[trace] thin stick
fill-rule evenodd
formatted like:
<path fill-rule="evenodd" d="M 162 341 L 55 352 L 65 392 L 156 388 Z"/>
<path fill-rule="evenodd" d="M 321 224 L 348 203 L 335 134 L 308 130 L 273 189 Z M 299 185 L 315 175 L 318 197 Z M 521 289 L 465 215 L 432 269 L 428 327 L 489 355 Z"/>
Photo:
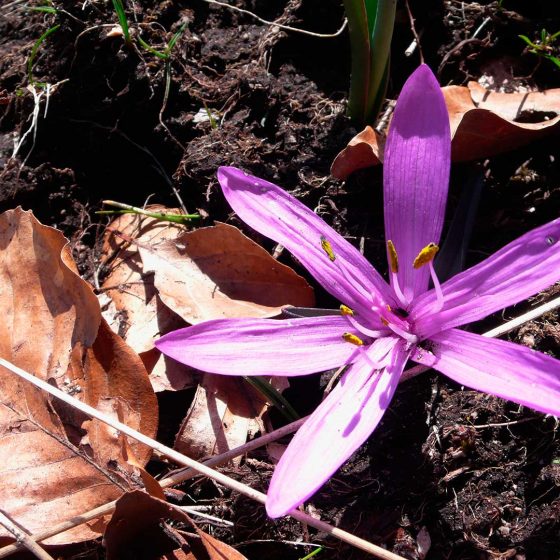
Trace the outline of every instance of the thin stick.
<path fill-rule="evenodd" d="M 560 297 L 557 297 L 501 325 L 481 334 L 481 336 L 495 338 L 507 333 L 521 326 L 526 323 L 539 317 L 560 307 Z M 417 365 L 403 372 L 399 382 L 407 381 L 432 368 L 421 365 Z"/>
<path fill-rule="evenodd" d="M 88 415 L 101 421 L 135 440 L 156 450 L 176 463 L 189 467 L 225 486 L 262 504 L 266 502 L 266 495 L 244 484 L 206 466 L 162 444 L 69 395 L 0 357 L 0 365 L 39 388 Z M 369 553 L 383 560 L 405 560 L 400 556 L 392 553 L 374 544 L 319 520 L 299 510 L 292 510 L 289 515 L 295 519 L 315 528 Z"/>
<path fill-rule="evenodd" d="M 54 560 L 52 556 L 47 553 L 44 549 L 39 546 L 35 540 L 22 530 L 7 516 L 0 510 L 0 524 L 4 526 L 16 539 L 18 543 L 19 543 L 33 553 L 33 555 L 41 560 Z"/>
<path fill-rule="evenodd" d="M 539 317 L 560 307 L 560 297 L 557 297 L 509 321 L 502 325 L 488 331 L 481 336 L 490 337 L 497 337 L 507 333 L 534 319 Z"/>
<path fill-rule="evenodd" d="M 210 458 L 202 463 L 209 467 L 213 467 L 221 465 L 228 462 L 232 459 L 275 441 L 298 430 L 309 417 L 304 417 L 283 427 L 253 440 L 219 455 Z M 171 474 L 159 481 L 160 485 L 165 488 L 178 484 L 200 474 L 191 468 L 187 468 Z"/>
<path fill-rule="evenodd" d="M 405 0 L 405 4 L 407 11 L 410 23 L 411 30 L 413 34 L 414 38 L 414 42 L 415 42 L 419 52 L 420 61 L 423 65 L 424 61 L 424 58 L 419 35 L 416 30 L 415 23 L 415 19 L 410 8 L 408 0 Z M 404 54 L 409 57 L 414 51 L 416 49 L 412 49 L 412 43 Z"/>
<path fill-rule="evenodd" d="M 347 23 L 347 19 L 345 18 L 342 25 L 339 30 L 332 34 L 325 34 L 313 32 L 269 21 L 262 18 L 250 11 L 216 0 L 204 0 L 205 2 L 225 7 L 234 11 L 248 15 L 254 18 L 262 23 L 288 31 L 295 32 L 319 38 L 334 38 L 340 35 L 346 27 Z"/>

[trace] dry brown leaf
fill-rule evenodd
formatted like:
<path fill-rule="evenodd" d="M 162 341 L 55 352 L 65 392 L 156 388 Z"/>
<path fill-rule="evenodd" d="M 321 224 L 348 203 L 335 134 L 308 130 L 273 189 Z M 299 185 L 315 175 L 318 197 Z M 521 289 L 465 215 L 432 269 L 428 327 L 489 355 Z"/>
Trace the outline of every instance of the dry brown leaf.
<path fill-rule="evenodd" d="M 198 529 L 186 513 L 161 500 L 139 491 L 132 491 L 119 498 L 111 520 L 107 526 L 104 537 L 108 560 L 121 560 L 125 558 L 148 558 L 156 560 L 162 558 L 187 558 L 191 560 L 247 560 L 244 556 L 232 548 Z M 176 521 L 190 527 L 195 527 L 196 535 L 180 532 L 163 522 L 168 519 Z"/>
<path fill-rule="evenodd" d="M 110 263 L 110 272 L 102 286 L 105 297 L 102 302 L 108 297 L 110 302 L 103 314 L 113 330 L 117 333 L 140 355 L 148 372 L 155 391 L 178 390 L 194 386 L 195 383 L 191 369 L 173 360 L 166 359 L 153 345 L 154 337 L 185 326 L 184 321 L 162 303 L 154 286 L 153 275 L 144 275 L 142 263 L 136 243 L 130 243 L 124 239 L 129 238 L 140 243 L 157 246 L 160 242 L 175 238 L 184 231 L 184 227 L 144 216 L 133 214 L 125 214 L 112 221 L 105 235 L 102 252 L 103 260 Z M 175 211 L 159 205 L 147 206 L 147 210 L 171 212 Z"/>
<path fill-rule="evenodd" d="M 476 82 L 470 82 L 467 89 L 452 85 L 443 89 L 450 116 L 452 135 L 452 157 L 454 161 L 468 161 L 492 156 L 515 149 L 553 133 L 560 132 L 560 89 L 552 89 L 544 92 L 524 93 L 500 93 L 488 91 Z"/>
<path fill-rule="evenodd" d="M 208 534 L 196 527 L 195 528 L 197 533 L 201 540 L 205 550 L 208 556 L 208 560 L 247 560 L 245 556 L 233 548 Z M 203 556 L 197 554 L 196 558 L 202 560 Z M 190 544 L 194 548 L 192 539 Z"/>
<path fill-rule="evenodd" d="M 266 407 L 261 397 L 240 378 L 206 374 L 198 387 L 191 405 L 176 437 L 174 448 L 195 459 L 222 453 L 245 443 L 248 435 L 264 430 L 260 418 Z"/>
<path fill-rule="evenodd" d="M 177 239 L 163 242 L 151 247 L 143 245 L 139 247 L 145 271 L 155 271 L 155 285 L 163 302 L 191 325 L 210 319 L 241 317 L 271 317 L 279 314 L 284 305 L 314 306 L 313 290 L 306 281 L 289 267 L 278 262 L 264 249 L 244 235 L 234 226 L 220 223 L 216 225 L 181 234 Z"/>
<path fill-rule="evenodd" d="M 522 146 L 546 136 L 560 131 L 560 89 L 553 89 L 542 92 L 522 93 L 498 93 L 487 90 L 475 82 L 469 82 L 468 87 L 458 86 L 448 86 L 442 88 L 449 114 L 452 139 L 452 161 L 468 161 L 493 156 Z M 331 173 L 334 177 L 343 180 L 356 170 L 376 165 L 383 160 L 384 138 L 369 126 L 353 138 L 336 157 L 331 167 Z"/>
<path fill-rule="evenodd" d="M 153 436 L 157 422 L 156 402 L 140 360 L 102 324 L 97 300 L 88 284 L 79 278 L 65 239 L 60 232 L 42 225 L 28 212 L 18 209 L 0 214 L 0 301 L 6 320 L 0 324 L 0 356 L 96 407 L 109 403 L 136 428 Z M 116 498 L 130 486 L 124 476 L 127 465 L 121 455 L 119 439 L 101 426 L 86 433 L 81 423 L 86 419 L 73 409 L 53 399 L 7 370 L 0 368 L 0 502 L 7 513 L 31 533 L 44 528 L 46 522 L 55 524 Z M 47 544 L 62 544 L 90 539 L 99 535 L 85 524 L 48 540 Z M 135 451 L 146 462 L 149 451 L 136 445 Z M 117 472 L 104 461 L 115 459 L 122 472 Z M 85 435 L 92 451 L 80 443 Z"/>

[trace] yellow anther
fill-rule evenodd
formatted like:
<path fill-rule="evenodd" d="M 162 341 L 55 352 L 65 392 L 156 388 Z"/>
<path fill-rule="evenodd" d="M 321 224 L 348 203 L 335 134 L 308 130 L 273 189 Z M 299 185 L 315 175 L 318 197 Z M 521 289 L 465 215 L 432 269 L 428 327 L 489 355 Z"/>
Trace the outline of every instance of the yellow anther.
<path fill-rule="evenodd" d="M 325 237 L 321 236 L 321 246 L 327 255 L 329 259 L 333 262 L 337 259 L 330 243 Z"/>
<path fill-rule="evenodd" d="M 354 315 L 354 311 L 352 309 L 345 305 L 341 305 L 340 308 L 341 314 L 343 315 L 352 316 Z"/>
<path fill-rule="evenodd" d="M 386 304 L 386 309 L 390 312 L 392 312 L 392 309 L 390 305 L 388 304 Z"/>
<path fill-rule="evenodd" d="M 418 256 L 414 259 L 413 266 L 416 269 L 418 269 L 432 261 L 439 250 L 439 246 L 434 243 L 430 243 L 419 252 Z"/>
<path fill-rule="evenodd" d="M 380 319 L 383 325 L 387 327 L 389 326 L 389 322 L 383 317 L 380 317 Z"/>
<path fill-rule="evenodd" d="M 394 245 L 392 241 L 388 239 L 387 244 L 390 268 L 392 273 L 398 273 L 398 256 Z"/>
<path fill-rule="evenodd" d="M 361 346 L 365 343 L 359 337 L 351 333 L 347 332 L 342 335 L 342 337 L 345 341 L 355 345 L 357 346 Z"/>

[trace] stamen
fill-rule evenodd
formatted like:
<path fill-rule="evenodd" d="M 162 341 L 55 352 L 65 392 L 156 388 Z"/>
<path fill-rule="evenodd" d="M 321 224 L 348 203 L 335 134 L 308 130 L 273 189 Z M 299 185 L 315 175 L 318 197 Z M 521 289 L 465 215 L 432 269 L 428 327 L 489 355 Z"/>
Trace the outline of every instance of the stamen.
<path fill-rule="evenodd" d="M 413 268 L 418 269 L 427 264 L 432 262 L 432 261 L 439 250 L 439 246 L 434 243 L 430 243 L 421 250 L 413 262 Z"/>
<path fill-rule="evenodd" d="M 352 316 L 354 315 L 354 311 L 352 309 L 345 305 L 341 305 L 340 308 L 341 314 L 344 316 Z"/>
<path fill-rule="evenodd" d="M 444 297 L 440 282 L 437 277 L 432 260 L 429 263 L 429 268 L 436 295 L 437 301 L 437 308 L 433 311 L 439 311 L 443 308 L 444 302 Z"/>
<path fill-rule="evenodd" d="M 408 323 L 402 318 L 391 310 L 390 306 L 387 306 L 383 308 L 378 308 L 372 307 L 371 310 L 379 315 L 380 320 L 385 326 L 389 326 L 389 323 L 398 325 L 404 329 L 407 327 Z"/>
<path fill-rule="evenodd" d="M 390 266 L 391 273 L 398 273 L 398 256 L 394 245 L 392 241 L 388 240 L 387 242 L 388 258 Z"/>
<path fill-rule="evenodd" d="M 329 260 L 335 264 L 343 278 L 350 280 L 353 284 L 354 288 L 360 295 L 368 305 L 372 303 L 377 303 L 373 297 L 372 291 L 363 285 L 363 283 L 356 275 L 350 266 L 343 269 L 337 259 L 331 244 L 323 235 L 320 239 L 322 248 L 328 256 Z"/>
<path fill-rule="evenodd" d="M 407 341 L 411 345 L 415 344 L 419 341 L 417 336 L 402 329 L 396 325 L 392 323 L 388 323 L 388 327 L 396 334 Z"/>
<path fill-rule="evenodd" d="M 399 302 L 402 306 L 406 306 L 408 302 L 407 302 L 405 297 L 400 287 L 398 279 L 398 269 L 399 271 L 398 255 L 396 249 L 392 240 L 387 240 L 387 249 L 388 257 L 391 279 L 391 283 L 395 294 Z"/>
<path fill-rule="evenodd" d="M 336 259 L 334 252 L 330 243 L 324 236 L 321 236 L 321 246 L 323 250 L 324 250 L 331 262 L 334 262 Z"/>
<path fill-rule="evenodd" d="M 380 338 L 387 333 L 379 330 L 374 330 L 364 326 L 360 323 L 353 317 L 350 315 L 345 315 L 345 317 L 351 326 L 362 334 L 369 337 L 374 338 Z"/>
<path fill-rule="evenodd" d="M 342 335 L 342 337 L 345 341 L 355 345 L 358 346 L 363 346 L 364 344 L 363 340 L 361 339 L 357 336 L 351 333 L 347 332 Z"/>

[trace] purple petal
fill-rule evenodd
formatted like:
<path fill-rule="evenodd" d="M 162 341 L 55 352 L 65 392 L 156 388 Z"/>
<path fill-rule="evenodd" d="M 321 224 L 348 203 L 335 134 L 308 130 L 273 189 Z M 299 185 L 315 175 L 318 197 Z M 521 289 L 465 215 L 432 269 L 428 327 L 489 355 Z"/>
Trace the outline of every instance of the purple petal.
<path fill-rule="evenodd" d="M 517 303 L 550 286 L 560 279 L 560 218 L 550 223 L 535 229 L 509 244 L 479 264 L 453 277 L 442 286 L 444 298 L 444 308 L 437 313 L 437 300 L 434 291 L 428 292 L 415 301 L 411 310 L 410 319 L 415 322 L 415 333 L 422 338 L 431 337 L 432 334 L 481 319 L 496 311 Z"/>
<path fill-rule="evenodd" d="M 292 376 L 305 375 L 334 368 L 346 364 L 357 351 L 357 347 L 343 340 L 342 335 L 346 332 L 358 333 L 350 327 L 344 316 L 324 316 L 311 318 L 282 320 L 260 319 L 222 319 L 209 321 L 190 327 L 177 330 L 165 335 L 155 342 L 156 347 L 166 355 L 186 365 L 208 372 L 226 375 L 269 375 Z"/>
<path fill-rule="evenodd" d="M 286 514 L 311 496 L 371 434 L 381 419 L 393 396 L 408 355 L 399 339 L 387 337 L 376 341 L 368 350 L 368 357 L 375 362 L 386 353 L 387 365 L 379 372 L 372 371 L 371 361 L 365 356 L 360 357 L 350 368 L 339 383 L 299 430 L 284 453 L 274 472 L 268 492 L 266 506 L 269 516 L 275 518 Z"/>
<path fill-rule="evenodd" d="M 560 415 L 560 361 L 526 347 L 501 340 L 486 338 L 479 335 L 456 329 L 452 329 L 434 336 L 431 340 L 434 344 L 432 351 L 436 358 L 418 349 L 411 359 L 434 368 L 462 385 L 507 399 L 545 413 Z"/>
<path fill-rule="evenodd" d="M 368 261 L 349 243 L 332 229 L 317 215 L 281 188 L 262 179 L 249 175 L 238 169 L 231 167 L 221 167 L 218 172 L 218 178 L 225 196 L 233 209 L 243 221 L 262 234 L 278 242 L 289 250 L 298 259 L 326 290 L 343 303 L 362 312 L 368 312 L 373 296 L 382 304 L 393 303 L 390 288 Z M 336 257 L 336 262 L 331 262 L 320 244 L 323 237 L 330 243 Z"/>
<path fill-rule="evenodd" d="M 383 170 L 384 176 L 384 203 L 386 239 L 392 241 L 398 254 L 399 264 L 398 281 L 408 302 L 428 288 L 429 268 L 425 266 L 417 270 L 413 269 L 413 262 L 420 250 L 432 242 L 438 245 L 442 228 L 449 183 L 451 139 L 448 114 L 440 86 L 428 66 L 422 64 L 409 78 L 401 91 L 391 123 L 386 145 Z"/>

